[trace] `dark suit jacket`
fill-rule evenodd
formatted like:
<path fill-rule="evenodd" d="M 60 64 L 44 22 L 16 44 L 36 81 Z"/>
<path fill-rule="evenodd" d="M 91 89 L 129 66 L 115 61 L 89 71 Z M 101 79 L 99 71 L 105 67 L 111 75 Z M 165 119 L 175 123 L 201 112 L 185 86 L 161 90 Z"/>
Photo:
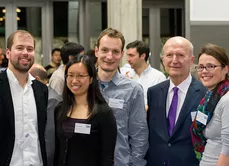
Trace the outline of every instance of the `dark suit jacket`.
<path fill-rule="evenodd" d="M 13 151 L 15 139 L 15 125 L 14 114 L 13 103 L 10 88 L 9 83 L 6 72 L 5 70 L 4 72 L 0 73 L 0 134 L 0 148 L 1 146 L 0 153 L 0 166 L 9 166 L 11 159 Z M 43 162 L 44 166 L 47 166 L 47 161 L 45 145 L 45 140 L 44 136 L 46 121 L 47 99 L 48 101 L 48 91 L 47 86 L 40 82 L 36 80 L 33 80 L 32 88 L 33 88 L 36 104 L 37 109 L 38 127 L 38 134 L 40 145 L 42 157 Z"/>
<path fill-rule="evenodd" d="M 196 110 L 201 100 L 204 96 L 206 91 L 202 84 L 193 77 L 185 99 L 182 107 L 177 121 L 171 137 L 169 136 L 168 129 L 168 124 L 166 116 L 166 103 L 169 85 L 170 84 L 169 79 L 159 84 L 148 89 L 148 105 L 149 107 L 147 115 L 149 127 L 149 149 L 147 155 L 147 166 L 199 166 L 199 162 L 195 157 L 191 140 L 190 130 L 191 122 L 191 112 Z"/>

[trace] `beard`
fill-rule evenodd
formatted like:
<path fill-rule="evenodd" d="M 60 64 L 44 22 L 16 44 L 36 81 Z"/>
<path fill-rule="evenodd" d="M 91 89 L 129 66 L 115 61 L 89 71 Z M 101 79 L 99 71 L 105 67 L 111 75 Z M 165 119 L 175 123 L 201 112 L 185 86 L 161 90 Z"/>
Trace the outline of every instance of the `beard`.
<path fill-rule="evenodd" d="M 15 62 L 10 61 L 10 62 L 15 69 L 20 72 L 25 73 L 29 71 L 29 70 L 32 66 L 34 62 L 34 60 L 31 60 L 29 64 L 25 65 L 23 65 L 18 62 L 15 63 Z"/>

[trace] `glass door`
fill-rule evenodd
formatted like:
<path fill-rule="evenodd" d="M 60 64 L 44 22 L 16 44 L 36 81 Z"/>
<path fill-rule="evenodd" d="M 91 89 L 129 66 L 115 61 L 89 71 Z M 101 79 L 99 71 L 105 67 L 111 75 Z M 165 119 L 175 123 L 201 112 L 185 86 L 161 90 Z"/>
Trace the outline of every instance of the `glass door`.
<path fill-rule="evenodd" d="M 48 63 L 50 58 L 51 47 L 51 43 L 52 41 L 50 40 L 52 35 L 48 29 L 50 29 L 50 20 L 51 18 L 48 11 L 49 3 L 50 2 L 44 2 L 24 1 L 26 2 L 20 1 L 13 1 L 15 2 L 10 2 L 6 3 L 6 6 L 4 11 L 5 13 L 5 20 L 6 18 L 5 27 L 5 38 L 6 38 L 13 32 L 17 30 L 26 30 L 30 32 L 34 37 L 36 42 L 35 53 L 35 63 L 37 63 L 43 65 Z M 0 41 L 1 39 L 1 28 L 0 30 Z M 1 22 L 2 21 L 0 21 L 0 28 L 2 27 Z M 1 9 L 0 13 L 1 15 L 2 7 Z M 1 20 L 1 16 L 0 14 L 0 20 Z M 0 43 L 1 45 L 1 40 Z"/>
<path fill-rule="evenodd" d="M 5 6 L 7 5 L 3 4 L 0 3 L 0 49 L 3 49 L 4 51 L 5 47 L 5 42 L 6 44 L 5 37 L 6 33 L 5 33 L 6 17 L 6 8 Z"/>
<path fill-rule="evenodd" d="M 36 45 L 35 48 L 35 63 L 43 64 L 43 60 L 42 41 L 42 26 L 41 7 L 32 7 L 34 6 L 29 7 L 18 5 L 20 6 L 16 6 L 16 10 L 17 18 L 16 16 L 17 24 L 17 29 L 20 30 L 24 30 L 28 31 L 34 36 Z"/>

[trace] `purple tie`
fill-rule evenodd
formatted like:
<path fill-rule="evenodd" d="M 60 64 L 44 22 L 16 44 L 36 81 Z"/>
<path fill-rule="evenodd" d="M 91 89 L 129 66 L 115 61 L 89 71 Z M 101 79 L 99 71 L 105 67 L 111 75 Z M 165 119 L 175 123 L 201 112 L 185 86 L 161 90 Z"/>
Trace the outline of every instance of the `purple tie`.
<path fill-rule="evenodd" d="M 171 136 L 173 131 L 174 125 L 175 127 L 176 113 L 178 101 L 178 93 L 177 93 L 179 89 L 176 87 L 173 88 L 174 93 L 170 107 L 168 115 L 168 121 L 169 135 Z"/>

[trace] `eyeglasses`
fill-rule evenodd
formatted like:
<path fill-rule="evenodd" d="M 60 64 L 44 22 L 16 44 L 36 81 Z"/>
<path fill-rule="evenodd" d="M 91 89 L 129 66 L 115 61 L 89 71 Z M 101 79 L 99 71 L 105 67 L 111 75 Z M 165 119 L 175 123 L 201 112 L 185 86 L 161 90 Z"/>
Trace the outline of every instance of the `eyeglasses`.
<path fill-rule="evenodd" d="M 75 78 L 78 80 L 82 80 L 90 75 L 76 75 L 70 74 L 66 74 L 66 76 L 65 76 L 67 80 L 71 81 Z"/>
<path fill-rule="evenodd" d="M 194 68 L 199 72 L 201 72 L 205 69 L 208 71 L 212 71 L 217 67 L 222 67 L 222 65 L 216 65 L 212 64 L 208 63 L 210 64 L 206 64 L 206 66 L 202 65 L 199 65 Z"/>

